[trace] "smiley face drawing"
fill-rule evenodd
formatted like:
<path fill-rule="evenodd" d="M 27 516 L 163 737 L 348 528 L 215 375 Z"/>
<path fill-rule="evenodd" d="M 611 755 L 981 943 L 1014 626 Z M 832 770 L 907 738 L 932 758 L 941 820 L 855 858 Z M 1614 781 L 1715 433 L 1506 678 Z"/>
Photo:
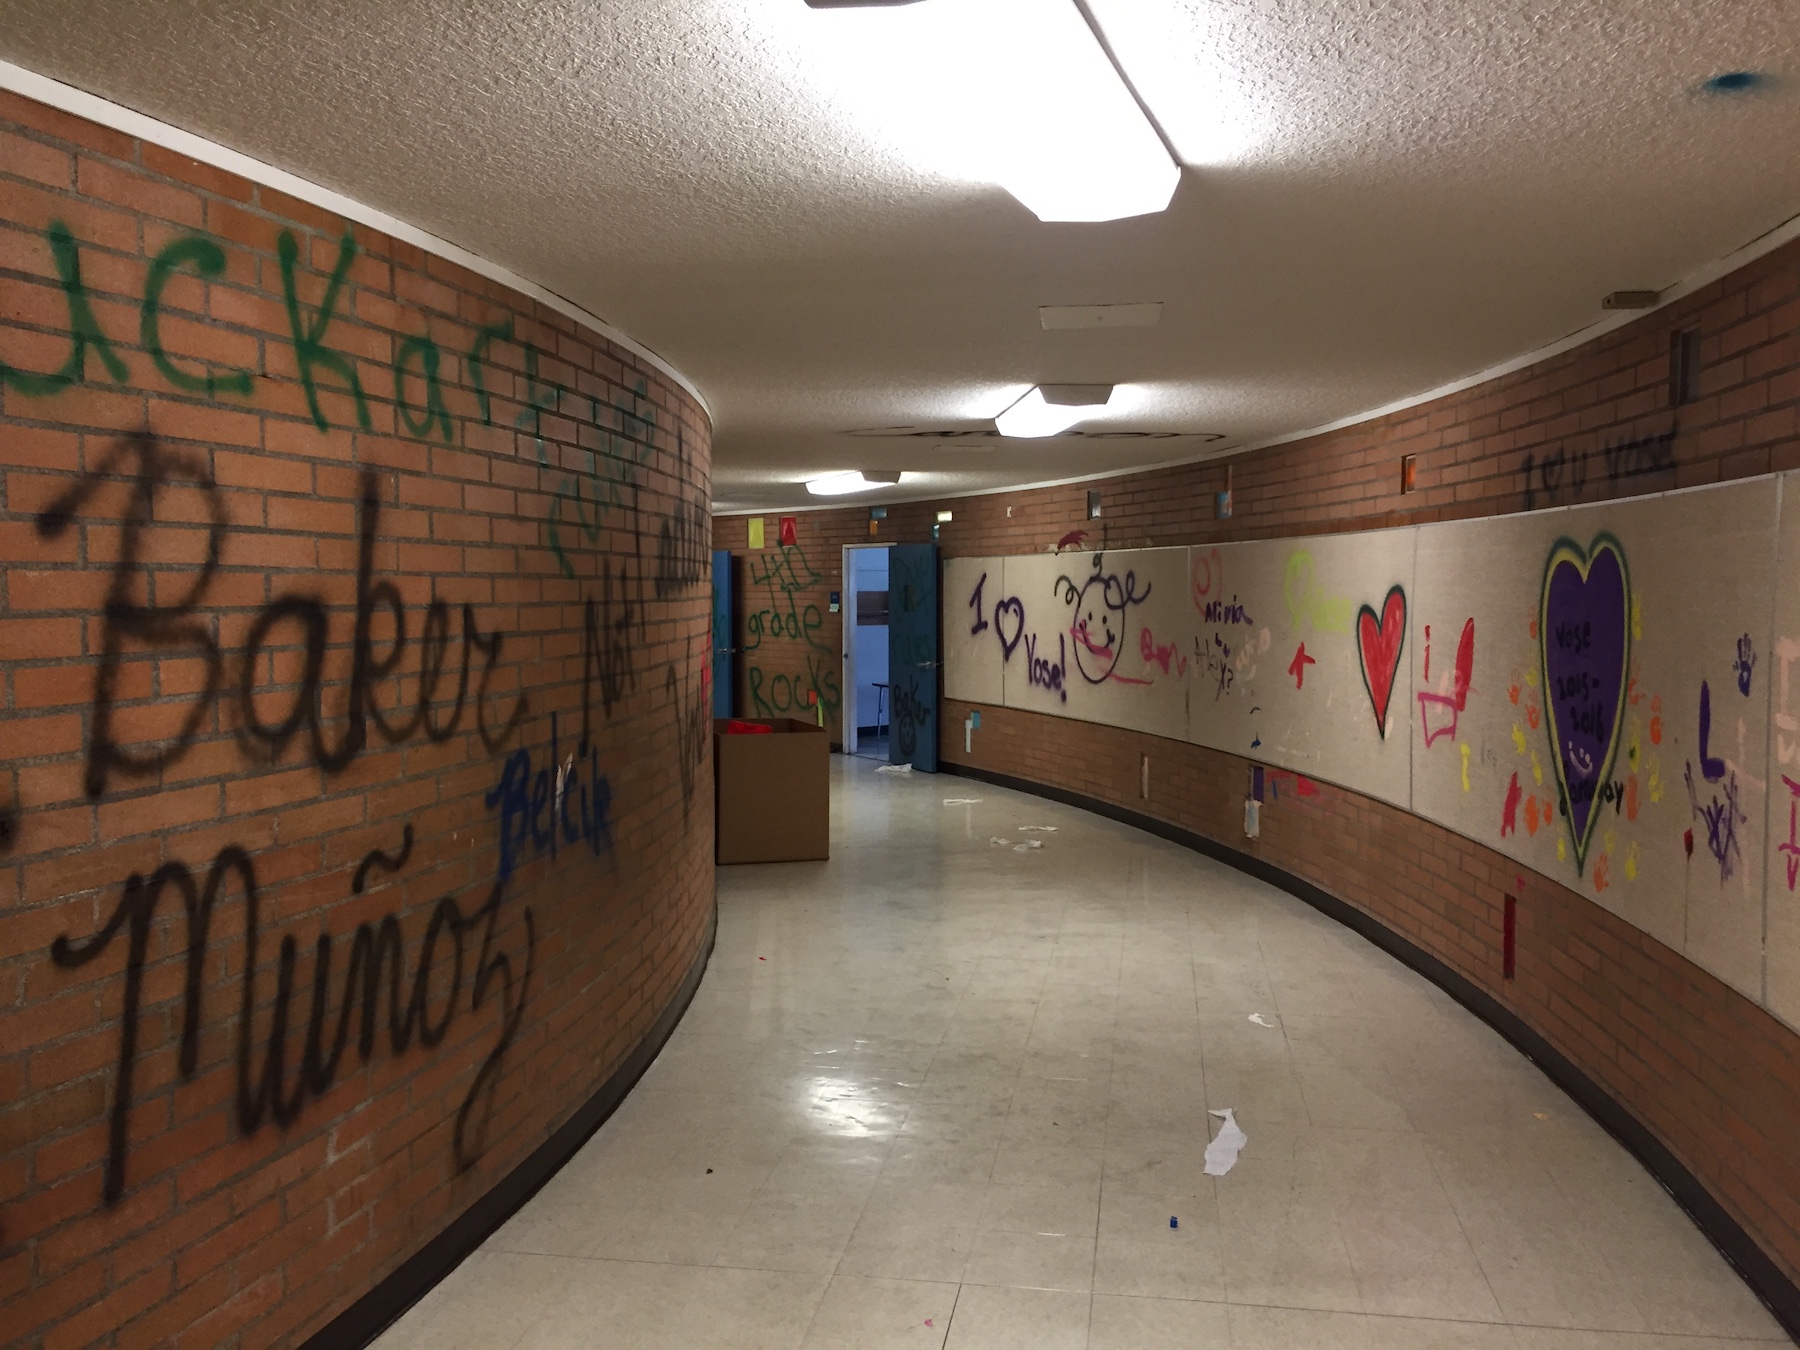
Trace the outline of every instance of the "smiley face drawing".
<path fill-rule="evenodd" d="M 1129 570 L 1122 575 L 1105 571 L 1104 554 L 1095 554 L 1092 574 L 1079 584 L 1067 576 L 1058 577 L 1054 590 L 1063 603 L 1073 607 L 1069 631 L 1073 644 L 1077 669 L 1088 683 L 1098 685 L 1110 680 L 1130 684 L 1149 684 L 1147 680 L 1132 679 L 1118 674 L 1115 668 L 1125 645 L 1127 609 L 1149 598 L 1149 586 L 1141 593 L 1136 592 L 1135 574 Z"/>

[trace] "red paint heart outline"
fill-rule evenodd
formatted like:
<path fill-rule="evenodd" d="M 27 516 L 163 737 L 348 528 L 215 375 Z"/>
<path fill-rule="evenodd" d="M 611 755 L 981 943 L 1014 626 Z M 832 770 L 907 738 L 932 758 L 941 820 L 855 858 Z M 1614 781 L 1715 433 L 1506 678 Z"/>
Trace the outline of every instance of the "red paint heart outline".
<path fill-rule="evenodd" d="M 1403 588 L 1396 583 L 1387 593 L 1379 616 L 1367 603 L 1358 610 L 1356 631 L 1360 670 L 1376 719 L 1379 734 L 1384 738 L 1393 689 L 1405 640 L 1407 604 Z"/>

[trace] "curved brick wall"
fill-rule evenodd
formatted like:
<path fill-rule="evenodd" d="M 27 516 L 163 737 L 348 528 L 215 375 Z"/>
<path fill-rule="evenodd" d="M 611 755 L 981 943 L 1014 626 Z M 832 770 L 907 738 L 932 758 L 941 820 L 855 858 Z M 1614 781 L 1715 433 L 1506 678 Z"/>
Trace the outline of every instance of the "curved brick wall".
<path fill-rule="evenodd" d="M 706 560 L 711 427 L 699 406 L 659 369 L 529 297 L 292 198 L 8 94 L 0 102 L 0 551 L 0 1329 L 17 1346 L 295 1345 L 321 1329 L 482 1198 L 602 1089 L 668 1014 L 706 951 L 713 915 Z"/>
<path fill-rule="evenodd" d="M 1517 979 L 1502 980 L 1502 906 L 1522 869 L 1501 854 L 1396 808 L 1330 785 L 1264 805 L 1259 840 L 1242 834 L 1248 761 L 1202 747 L 1093 724 L 983 705 L 972 754 L 964 752 L 963 722 L 974 705 L 944 702 L 940 716 L 940 761 L 1080 795 L 1234 848 L 1355 907 L 1496 1002 L 1631 1115 L 1738 1225 L 1770 1263 L 1762 1286 L 1792 1327 L 1800 1327 L 1800 1158 L 1800 1036 L 1716 978 L 1573 891 L 1529 872 L 1518 903 Z M 1529 367 L 1403 411 L 1239 458 L 1067 486 L 892 506 L 873 542 L 925 542 L 939 508 L 954 511 L 939 540 L 945 557 L 1042 552 L 1076 529 L 1089 532 L 1083 547 L 1180 545 L 1400 525 L 1597 501 L 1800 467 L 1800 244 L 1788 244 L 1640 320 Z M 714 546 L 746 554 L 740 708 L 759 716 L 770 691 L 817 689 L 834 717 L 838 691 L 815 673 L 841 670 L 842 616 L 828 614 L 827 593 L 843 590 L 841 546 L 870 542 L 866 506 L 800 513 L 795 548 L 747 552 L 744 517 L 715 518 Z M 1697 397 L 1678 403 L 1670 387 L 1672 339 L 1697 330 L 1701 363 Z M 1214 499 L 1230 469 L 1234 515 L 1215 520 Z M 1402 457 L 1416 456 L 1416 492 L 1401 493 Z M 1087 519 L 1088 490 L 1102 492 L 1102 519 Z M 1142 756 L 1151 759 L 1151 795 L 1139 797 Z"/>

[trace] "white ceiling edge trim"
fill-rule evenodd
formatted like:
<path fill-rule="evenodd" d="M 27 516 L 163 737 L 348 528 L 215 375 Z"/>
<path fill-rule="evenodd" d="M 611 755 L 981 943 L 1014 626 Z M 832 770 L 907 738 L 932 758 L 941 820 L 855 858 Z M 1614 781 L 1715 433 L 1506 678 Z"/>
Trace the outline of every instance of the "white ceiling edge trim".
<path fill-rule="evenodd" d="M 153 144 L 277 190 L 429 252 L 538 301 L 633 353 L 667 376 L 696 400 L 711 422 L 712 407 L 694 382 L 661 356 L 586 309 L 503 266 L 397 218 L 319 184 L 109 100 L 0 59 L 0 88 Z"/>
<path fill-rule="evenodd" d="M 1646 309 L 1617 311 L 1545 345 L 1446 384 L 1346 417 L 1247 444 L 1126 469 L 1105 470 L 1091 474 L 960 492 L 886 497 L 870 505 L 895 505 L 976 497 L 1103 481 L 1234 457 L 1352 427 L 1447 397 L 1555 357 L 1615 331 L 1667 307 L 1800 237 L 1800 215 L 1796 215 L 1659 291 L 1656 304 Z M 839 508 L 810 504 L 804 506 L 722 510 L 714 513 L 721 516 L 746 516 L 780 510 L 788 513 Z"/>

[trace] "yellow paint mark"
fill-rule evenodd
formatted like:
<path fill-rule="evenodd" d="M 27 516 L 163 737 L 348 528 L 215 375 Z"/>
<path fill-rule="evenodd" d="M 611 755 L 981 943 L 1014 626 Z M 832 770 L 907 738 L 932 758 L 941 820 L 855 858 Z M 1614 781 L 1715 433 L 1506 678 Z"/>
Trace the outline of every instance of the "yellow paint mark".
<path fill-rule="evenodd" d="M 1524 731 L 1516 721 L 1512 726 L 1512 737 L 1517 753 L 1525 754 L 1527 750 L 1527 743 Z"/>
<path fill-rule="evenodd" d="M 1660 757 L 1652 756 L 1649 761 L 1648 784 L 1648 793 L 1652 804 L 1658 803 L 1663 799 L 1664 787 L 1660 774 Z"/>
<path fill-rule="evenodd" d="M 1641 640 L 1642 634 L 1642 611 L 1641 598 L 1634 594 L 1631 601 L 1631 619 L 1632 635 L 1634 640 Z"/>
<path fill-rule="evenodd" d="M 1628 848 L 1624 868 L 1624 873 L 1627 880 L 1636 880 L 1638 873 L 1638 862 L 1639 850 L 1637 842 L 1633 841 Z"/>
<path fill-rule="evenodd" d="M 1567 853 L 1565 840 L 1559 836 L 1557 843 L 1557 857 L 1559 862 L 1566 860 Z"/>
<path fill-rule="evenodd" d="M 1535 688 L 1538 682 L 1536 669 L 1528 668 L 1525 673 L 1525 683 L 1529 686 Z"/>
<path fill-rule="evenodd" d="M 1543 782 L 1543 770 L 1537 753 L 1534 749 L 1531 753 L 1531 760 L 1534 782 L 1541 786 Z"/>
<path fill-rule="evenodd" d="M 1470 791 L 1471 787 L 1468 773 L 1471 754 L 1470 746 L 1466 742 L 1459 745 L 1461 764 L 1461 782 L 1462 790 L 1466 793 Z"/>

